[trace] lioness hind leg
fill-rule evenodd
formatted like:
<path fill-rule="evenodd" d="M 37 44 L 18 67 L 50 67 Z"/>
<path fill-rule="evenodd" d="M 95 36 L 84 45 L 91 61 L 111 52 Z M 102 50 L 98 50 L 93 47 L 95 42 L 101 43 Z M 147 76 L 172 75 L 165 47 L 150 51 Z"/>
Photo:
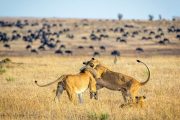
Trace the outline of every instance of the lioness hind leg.
<path fill-rule="evenodd" d="M 120 90 L 122 93 L 122 95 L 125 103 L 126 105 L 129 101 L 128 97 L 130 96 L 130 92 L 129 94 L 130 91 L 126 88 L 123 87 L 119 88 L 119 92 Z"/>
<path fill-rule="evenodd" d="M 58 100 L 58 102 L 61 95 L 63 93 L 64 87 L 63 89 L 63 84 L 60 82 L 59 81 L 56 92 L 56 97 L 55 95 L 54 102 L 57 96 Z"/>
<path fill-rule="evenodd" d="M 90 78 L 89 86 L 90 92 L 94 92 L 94 94 L 97 90 L 96 85 L 96 80 L 94 78 Z"/>
<path fill-rule="evenodd" d="M 123 92 L 122 95 L 125 103 L 127 103 L 127 98 L 125 94 Z"/>
<path fill-rule="evenodd" d="M 98 100 L 98 90 L 102 88 L 103 88 L 103 86 L 96 84 L 96 88 L 97 90 L 91 98 L 90 96 L 91 100 L 93 96 L 95 100 Z"/>
<path fill-rule="evenodd" d="M 90 99 L 94 99 L 93 98 L 96 100 L 98 100 L 98 93 L 96 92 L 90 92 Z"/>

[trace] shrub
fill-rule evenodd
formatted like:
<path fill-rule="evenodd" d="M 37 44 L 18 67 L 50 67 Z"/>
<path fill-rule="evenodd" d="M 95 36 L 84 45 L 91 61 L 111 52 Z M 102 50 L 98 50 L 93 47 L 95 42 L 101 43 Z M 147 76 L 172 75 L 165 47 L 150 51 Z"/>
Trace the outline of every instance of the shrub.
<path fill-rule="evenodd" d="M 6 72 L 6 69 L 4 67 L 0 66 L 0 74 L 2 74 Z"/>
<path fill-rule="evenodd" d="M 7 63 L 11 62 L 11 59 L 7 58 L 4 59 L 0 62 Z"/>
<path fill-rule="evenodd" d="M 107 113 L 102 113 L 102 115 L 101 113 L 99 117 L 100 119 L 101 120 L 108 120 L 109 118 L 109 114 Z"/>
<path fill-rule="evenodd" d="M 108 120 L 109 118 L 109 114 L 107 113 L 102 113 L 98 115 L 97 113 L 89 113 L 88 115 L 88 119 L 91 120 Z"/>
<path fill-rule="evenodd" d="M 149 21 L 153 21 L 154 17 L 154 16 L 150 14 L 148 17 L 149 17 Z"/>
<path fill-rule="evenodd" d="M 5 79 L 7 80 L 5 81 L 10 82 L 15 81 L 15 78 L 11 77 L 9 77 Z"/>
<path fill-rule="evenodd" d="M 122 20 L 123 16 L 123 14 L 119 13 L 118 15 L 118 19 L 121 20 Z"/>

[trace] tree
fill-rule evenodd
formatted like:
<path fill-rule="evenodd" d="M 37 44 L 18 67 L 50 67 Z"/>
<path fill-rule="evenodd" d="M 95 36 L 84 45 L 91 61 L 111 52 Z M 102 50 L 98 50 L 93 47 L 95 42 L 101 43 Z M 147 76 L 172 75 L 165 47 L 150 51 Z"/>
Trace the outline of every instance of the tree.
<path fill-rule="evenodd" d="M 162 17 L 160 13 L 159 16 L 159 20 L 162 20 Z"/>
<path fill-rule="evenodd" d="M 154 16 L 150 14 L 149 17 L 149 21 L 153 21 L 154 17 Z"/>
<path fill-rule="evenodd" d="M 118 19 L 121 20 L 122 20 L 123 16 L 123 14 L 119 13 L 118 15 Z"/>

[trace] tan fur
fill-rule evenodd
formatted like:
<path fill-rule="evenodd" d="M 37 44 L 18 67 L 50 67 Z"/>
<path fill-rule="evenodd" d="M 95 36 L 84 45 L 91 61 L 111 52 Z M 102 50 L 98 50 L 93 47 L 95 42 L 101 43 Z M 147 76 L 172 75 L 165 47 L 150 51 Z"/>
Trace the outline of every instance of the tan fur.
<path fill-rule="evenodd" d="M 39 85 L 36 80 L 35 82 L 37 86 L 38 85 L 39 87 L 43 87 L 48 86 L 59 81 L 58 84 L 56 92 L 56 97 L 54 98 L 58 97 L 58 100 L 60 96 L 63 92 L 63 90 L 66 90 L 70 101 L 73 101 L 71 102 L 75 103 L 75 98 L 77 93 L 78 94 L 80 102 L 82 103 L 82 93 L 88 88 L 90 89 L 90 93 L 95 93 L 96 91 L 96 81 L 94 77 L 95 76 L 91 74 L 93 73 L 87 69 L 84 69 L 83 72 L 77 73 L 79 74 L 72 75 L 68 74 L 70 75 L 62 75 L 61 77 L 54 81 L 45 85 Z"/>
<path fill-rule="evenodd" d="M 135 98 L 135 102 L 131 103 L 123 104 L 122 103 L 121 108 L 128 107 L 133 107 L 140 108 L 144 108 L 145 106 L 145 101 L 143 101 L 147 98 L 144 96 L 136 96 Z"/>
<path fill-rule="evenodd" d="M 137 93 L 140 87 L 146 84 L 149 80 L 150 76 L 150 72 L 148 67 L 142 62 L 138 60 L 137 62 L 141 62 L 142 63 L 147 67 L 149 74 L 147 80 L 144 82 L 140 82 L 135 79 L 132 77 L 122 74 L 123 73 L 114 72 L 110 70 L 99 62 L 99 61 L 93 58 L 90 61 L 86 62 L 84 62 L 84 64 L 89 65 L 97 71 L 97 76 L 101 78 L 97 80 L 97 89 L 99 89 L 103 87 L 105 87 L 111 90 L 114 90 L 121 91 L 125 102 L 134 102 L 135 100 L 135 96 L 137 96 Z"/>
<path fill-rule="evenodd" d="M 143 101 L 147 98 L 144 96 L 136 96 L 135 99 L 136 100 L 134 104 L 136 107 L 141 107 L 142 109 L 145 105 L 145 102 Z"/>

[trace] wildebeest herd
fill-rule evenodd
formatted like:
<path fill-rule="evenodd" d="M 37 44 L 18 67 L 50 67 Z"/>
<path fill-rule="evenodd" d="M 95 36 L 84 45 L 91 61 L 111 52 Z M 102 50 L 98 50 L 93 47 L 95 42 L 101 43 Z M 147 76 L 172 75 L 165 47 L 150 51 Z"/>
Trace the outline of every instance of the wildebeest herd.
<path fill-rule="evenodd" d="M 72 20 L 60 19 L 24 19 L 26 18 L 17 19 L 9 18 L 5 19 L 1 18 L 0 21 L 0 44 L 5 48 L 1 50 L 1 55 L 14 50 L 18 52 L 17 45 L 21 45 L 21 51 L 26 54 L 42 54 L 46 53 L 64 55 L 90 55 L 95 56 L 106 55 L 119 56 L 123 54 L 129 53 L 128 49 L 132 53 L 138 54 L 142 54 L 146 52 L 154 51 L 158 52 L 158 50 L 153 47 L 148 51 L 150 49 L 146 49 L 146 45 L 156 46 L 157 49 L 160 46 L 169 46 L 168 50 L 174 46 L 176 47 L 176 52 L 173 51 L 170 53 L 179 54 L 178 50 L 177 43 L 179 44 L 180 36 L 180 21 L 155 21 L 151 23 L 147 21 L 148 22 L 128 21 L 126 22 L 114 20 L 89 20 L 85 19 L 79 20 Z M 16 45 L 16 41 L 22 41 L 17 44 Z"/>

